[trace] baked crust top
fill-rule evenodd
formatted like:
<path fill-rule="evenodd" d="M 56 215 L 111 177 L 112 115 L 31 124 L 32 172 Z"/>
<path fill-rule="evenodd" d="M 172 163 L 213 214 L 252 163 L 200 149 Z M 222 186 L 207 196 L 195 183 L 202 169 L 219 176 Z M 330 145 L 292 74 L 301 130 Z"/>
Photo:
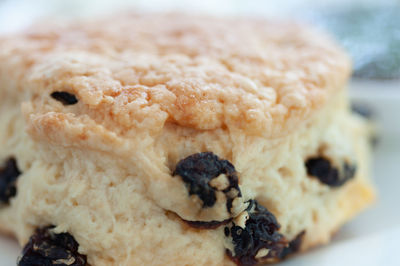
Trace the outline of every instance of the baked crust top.
<path fill-rule="evenodd" d="M 65 23 L 50 22 L 37 24 L 21 33 L 0 38 L 0 88 L 10 98 L 32 101 L 28 113 L 53 114 L 53 124 L 72 116 L 80 121 L 89 120 L 119 135 L 124 135 L 130 132 L 147 132 L 154 134 L 161 132 L 166 123 L 202 130 L 226 129 L 243 131 L 244 134 L 267 137 L 278 137 L 289 132 L 309 117 L 344 86 L 349 76 L 351 67 L 347 56 L 330 38 L 320 32 L 292 22 L 273 21 L 243 18 L 218 18 L 177 14 L 133 14 L 129 13 L 99 19 Z M 66 91 L 75 95 L 79 103 L 69 106 L 64 106 L 50 97 L 53 91 Z"/>

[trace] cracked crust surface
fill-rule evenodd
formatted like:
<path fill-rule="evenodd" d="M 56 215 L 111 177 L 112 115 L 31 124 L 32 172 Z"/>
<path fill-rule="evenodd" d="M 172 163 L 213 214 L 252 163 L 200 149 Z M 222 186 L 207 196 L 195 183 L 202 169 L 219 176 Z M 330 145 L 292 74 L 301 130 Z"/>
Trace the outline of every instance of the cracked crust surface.
<path fill-rule="evenodd" d="M 4 86 L 14 93 L 29 90 L 36 102 L 35 109 L 41 113 L 51 110 L 65 114 L 63 106 L 48 103 L 48 93 L 58 90 L 72 92 L 79 98 L 80 104 L 68 111 L 74 113 L 77 119 L 88 118 L 121 136 L 132 134 L 132 129 L 159 133 L 166 123 L 202 130 L 228 129 L 241 129 L 245 134 L 268 137 L 278 137 L 302 123 L 314 110 L 320 108 L 340 88 L 344 86 L 350 71 L 350 66 L 347 56 L 325 35 L 294 23 L 244 19 L 223 19 L 172 14 L 128 14 L 89 22 L 64 25 L 39 25 L 28 30 L 24 34 L 0 40 L 0 72 L 11 78 L 12 86 Z M 57 119 L 64 119 L 61 114 Z"/>

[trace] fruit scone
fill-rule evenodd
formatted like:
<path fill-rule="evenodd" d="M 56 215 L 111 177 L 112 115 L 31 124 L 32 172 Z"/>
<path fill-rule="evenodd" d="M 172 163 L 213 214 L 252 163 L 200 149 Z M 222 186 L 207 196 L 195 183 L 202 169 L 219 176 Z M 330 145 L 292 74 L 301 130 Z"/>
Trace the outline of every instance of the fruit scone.
<path fill-rule="evenodd" d="M 133 14 L 127 13 L 84 21 L 64 23 L 52 22 L 35 25 L 23 32 L 0 37 L 0 139 L 2 147 L 0 151 L 0 227 L 3 232 L 14 235 L 23 248 L 18 265 L 250 265 L 281 260 L 291 254 L 328 241 L 341 225 L 373 201 L 374 191 L 368 180 L 369 133 L 367 122 L 350 112 L 346 87 L 351 68 L 348 57 L 330 38 L 317 31 L 295 23 L 241 18 L 218 18 L 177 14 Z"/>

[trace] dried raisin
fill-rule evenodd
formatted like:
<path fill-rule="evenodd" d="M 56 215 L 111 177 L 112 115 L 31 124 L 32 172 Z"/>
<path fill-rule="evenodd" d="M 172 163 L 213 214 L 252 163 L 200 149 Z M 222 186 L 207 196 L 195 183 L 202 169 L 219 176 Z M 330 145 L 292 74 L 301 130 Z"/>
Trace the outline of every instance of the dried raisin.
<path fill-rule="evenodd" d="M 68 92 L 62 91 L 56 91 L 52 93 L 51 92 L 51 97 L 58 101 L 59 101 L 64 105 L 72 105 L 77 103 L 78 101 L 75 95 L 72 94 Z"/>
<path fill-rule="evenodd" d="M 254 265 L 260 262 L 267 261 L 275 261 L 279 260 L 284 249 L 288 247 L 288 243 L 284 237 L 278 231 L 280 227 L 274 215 L 265 208 L 257 203 L 257 201 L 252 201 L 247 211 L 249 215 L 244 228 L 237 225 L 233 222 L 231 227 L 226 227 L 224 233 L 232 238 L 233 246 L 234 247 L 233 251 L 227 250 L 228 255 L 239 265 Z"/>
<path fill-rule="evenodd" d="M 305 234 L 305 231 L 301 231 L 293 240 L 292 239 L 289 243 L 287 247 L 285 247 L 280 255 L 280 259 L 284 259 L 288 256 L 298 251 L 299 251 L 301 244 Z"/>
<path fill-rule="evenodd" d="M 16 181 L 18 177 L 21 173 L 17 166 L 15 158 L 10 157 L 12 158 L 8 158 L 5 164 L 0 170 L 0 202 L 5 203 L 9 203 L 10 198 L 14 197 L 15 196 L 17 192 L 16 185 Z"/>
<path fill-rule="evenodd" d="M 351 165 L 347 163 L 343 163 L 343 168 L 341 172 L 336 168 L 332 166 L 330 161 L 322 157 L 317 157 L 315 158 L 311 158 L 307 160 L 306 165 L 307 171 L 309 175 L 317 178 L 324 184 L 328 185 L 332 187 L 338 187 L 343 185 L 349 180 L 353 178 L 356 172 L 356 166 Z"/>
<path fill-rule="evenodd" d="M 72 236 L 68 233 L 63 233 L 57 234 L 52 231 L 53 226 L 46 227 L 37 229 L 23 249 L 22 255 L 18 261 L 18 266 L 48 266 L 52 265 L 65 266 L 82 266 L 87 265 L 86 256 L 78 253 L 78 244 Z"/>
<path fill-rule="evenodd" d="M 357 114 L 363 117 L 368 120 L 374 120 L 375 116 L 374 110 L 371 107 L 364 104 L 360 104 L 354 103 L 351 106 L 351 108 L 352 112 Z M 379 141 L 379 137 L 376 131 L 374 130 L 372 131 L 369 137 L 369 139 L 372 146 L 372 147 L 376 147 Z"/>
<path fill-rule="evenodd" d="M 220 221 L 210 221 L 206 222 L 200 221 L 188 221 L 184 220 L 188 225 L 194 228 L 203 229 L 213 229 L 217 228 L 222 225 L 226 224 L 232 220 L 230 219 L 226 219 L 228 220 Z"/>
<path fill-rule="evenodd" d="M 372 109 L 369 106 L 358 104 L 353 103 L 351 106 L 351 111 L 359 115 L 368 119 L 372 119 L 374 115 L 374 113 Z"/>
<path fill-rule="evenodd" d="M 196 195 L 203 201 L 203 208 L 212 207 L 216 201 L 216 191 L 221 191 L 225 194 L 227 199 L 226 206 L 229 213 L 231 213 L 232 202 L 237 197 L 241 197 L 241 193 L 238 184 L 238 179 L 236 171 L 233 165 L 229 161 L 220 159 L 220 158 L 211 152 L 204 152 L 202 153 L 197 153 L 189 156 L 178 163 L 174 172 L 173 175 L 179 175 L 188 187 L 189 195 Z M 222 175 L 226 175 L 221 177 L 226 179 L 226 186 L 213 185 L 212 179 L 213 180 L 220 177 Z"/>

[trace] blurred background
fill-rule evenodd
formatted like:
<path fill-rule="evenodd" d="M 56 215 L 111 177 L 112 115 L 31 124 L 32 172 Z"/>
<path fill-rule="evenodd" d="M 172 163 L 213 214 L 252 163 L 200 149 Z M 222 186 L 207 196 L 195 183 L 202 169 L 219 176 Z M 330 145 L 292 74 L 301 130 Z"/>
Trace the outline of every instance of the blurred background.
<path fill-rule="evenodd" d="M 36 19 L 46 17 L 66 18 L 91 16 L 109 12 L 115 10 L 122 10 L 128 8 L 143 10 L 165 11 L 188 10 L 192 12 L 228 15 L 264 16 L 273 17 L 286 17 L 309 21 L 332 32 L 352 55 L 354 62 L 354 77 L 387 80 L 400 78 L 400 2 L 395 0 L 382 0 L 378 1 L 362 0 L 327 0 L 323 1 L 309 0 L 284 0 L 276 1 L 254 0 L 133 0 L 84 0 L 0 0 L 0 33 L 11 32 L 24 27 Z"/>
<path fill-rule="evenodd" d="M 7 34 L 21 29 L 38 19 L 74 19 L 128 9 L 158 11 L 186 11 L 224 16 L 240 15 L 297 19 L 311 23 L 331 33 L 352 56 L 354 68 L 354 74 L 349 86 L 352 100 L 356 105 L 370 111 L 379 131 L 378 140 L 373 161 L 373 168 L 374 181 L 378 187 L 379 199 L 375 206 L 344 227 L 335 238 L 334 243 L 328 247 L 322 247 L 312 254 L 312 259 L 308 256 L 284 263 L 284 265 L 334 265 L 338 258 L 342 259 L 341 265 L 400 265 L 400 257 L 395 249 L 400 238 L 400 214 L 396 211 L 400 202 L 400 177 L 400 16 L 400 0 L 381 0 L 377 1 L 363 0 L 283 0 L 277 1 L 255 0 L 127 0 L 0 0 L 0 34 Z M 4 265 L 2 254 L 18 254 L 9 244 L 0 241 L 0 250 L 6 251 L 0 254 L 0 265 Z M 9 258 L 15 259 L 14 255 Z"/>
<path fill-rule="evenodd" d="M 350 87 L 353 100 L 358 106 L 362 105 L 367 108 L 372 104 L 376 110 L 377 120 L 387 129 L 385 133 L 389 132 L 396 137 L 400 134 L 400 124 L 395 116 L 395 122 L 392 116 L 400 113 L 400 0 L 281 0 L 277 1 L 259 0 L 33 0 L 0 0 L 0 35 L 19 30 L 27 26 L 34 21 L 40 19 L 46 19 L 50 21 L 54 19 L 75 19 L 129 9 L 148 11 L 184 11 L 217 15 L 222 16 L 250 16 L 287 18 L 305 21 L 330 32 L 352 56 L 354 72 Z"/>

